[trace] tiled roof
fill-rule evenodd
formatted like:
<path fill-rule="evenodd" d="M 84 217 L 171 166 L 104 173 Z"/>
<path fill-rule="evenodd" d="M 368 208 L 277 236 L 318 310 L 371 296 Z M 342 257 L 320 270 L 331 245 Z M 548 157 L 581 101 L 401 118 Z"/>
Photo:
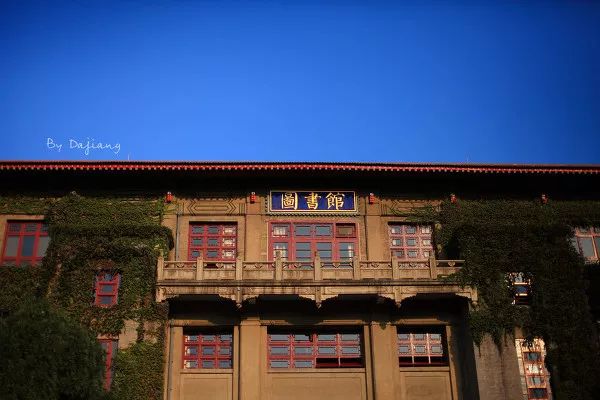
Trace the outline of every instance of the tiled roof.
<path fill-rule="evenodd" d="M 337 171 L 382 172 L 449 173 L 480 173 L 503 174 L 562 174 L 593 175 L 600 174 L 600 165 L 569 165 L 519 164 L 472 164 L 450 163 L 376 163 L 348 162 L 342 163 L 320 162 L 218 162 L 214 161 L 200 162 L 160 161 L 13 161 L 0 161 L 0 170 L 8 170 L 21 171 L 27 170 L 48 171 L 64 171 L 68 170 L 87 171 L 225 171 Z"/>

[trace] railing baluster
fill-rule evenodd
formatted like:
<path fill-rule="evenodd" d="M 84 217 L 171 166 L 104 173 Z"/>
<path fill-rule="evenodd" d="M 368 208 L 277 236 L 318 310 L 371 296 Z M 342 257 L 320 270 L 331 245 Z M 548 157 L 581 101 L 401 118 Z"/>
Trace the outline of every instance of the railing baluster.
<path fill-rule="evenodd" d="M 163 280 L 164 278 L 164 257 L 163 252 L 161 249 L 157 262 L 157 280 Z"/>
<path fill-rule="evenodd" d="M 275 279 L 276 281 L 280 281 L 282 280 L 283 270 L 283 265 L 280 252 L 277 252 L 275 260 Z"/>
<path fill-rule="evenodd" d="M 236 258 L 235 271 L 235 280 L 239 280 L 238 281 L 243 279 L 243 262 L 241 258 L 239 257 Z"/>
<path fill-rule="evenodd" d="M 392 256 L 391 262 L 392 268 L 392 278 L 393 280 L 397 280 L 400 279 L 400 269 L 398 257 Z"/>
<path fill-rule="evenodd" d="M 436 279 L 437 277 L 437 263 L 434 255 L 431 255 L 429 259 L 430 276 L 432 279 Z"/>
<path fill-rule="evenodd" d="M 353 275 L 353 279 L 356 280 L 360 280 L 361 278 L 360 262 L 359 261 L 357 257 L 353 257 L 352 259 Z"/>
<path fill-rule="evenodd" d="M 322 269 L 321 260 L 319 255 L 318 252 L 315 254 L 314 261 L 314 277 L 315 281 L 321 281 L 322 279 Z"/>
<path fill-rule="evenodd" d="M 196 260 L 196 280 L 199 281 L 203 280 L 204 276 L 204 263 L 201 257 L 198 257 Z"/>

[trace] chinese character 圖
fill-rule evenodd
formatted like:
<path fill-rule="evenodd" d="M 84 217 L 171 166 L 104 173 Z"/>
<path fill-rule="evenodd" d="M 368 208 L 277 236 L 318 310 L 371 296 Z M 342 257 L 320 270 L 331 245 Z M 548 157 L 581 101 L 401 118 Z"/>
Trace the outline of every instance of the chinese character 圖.
<path fill-rule="evenodd" d="M 296 210 L 298 205 L 298 200 L 297 202 L 298 197 L 296 192 L 284 192 L 282 198 L 282 209 L 291 209 Z"/>
<path fill-rule="evenodd" d="M 343 209 L 344 203 L 344 199 L 345 195 L 340 193 L 335 194 L 331 193 L 330 193 L 326 196 L 327 202 L 327 207 L 328 209 L 335 208 L 335 210 Z"/>
<path fill-rule="evenodd" d="M 316 210 L 318 208 L 318 204 L 319 200 L 322 197 L 317 194 L 317 193 L 312 192 L 305 196 L 307 203 L 308 208 L 312 210 Z"/>

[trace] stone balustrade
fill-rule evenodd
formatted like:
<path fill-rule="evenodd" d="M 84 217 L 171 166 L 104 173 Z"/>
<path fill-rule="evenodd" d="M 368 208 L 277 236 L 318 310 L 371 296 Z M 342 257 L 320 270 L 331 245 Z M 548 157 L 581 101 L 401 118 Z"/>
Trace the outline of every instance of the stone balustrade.
<path fill-rule="evenodd" d="M 432 280 L 457 272 L 462 264 L 463 260 L 437 260 L 431 257 L 429 260 L 413 261 L 394 259 L 385 261 L 361 260 L 353 259 L 345 261 L 324 261 L 317 256 L 311 262 L 289 260 L 278 258 L 273 261 L 246 261 L 239 259 L 229 262 L 217 262 L 207 261 L 200 258 L 194 261 L 166 261 L 159 257 L 157 268 L 157 275 L 159 283 L 165 281 L 194 281 L 198 282 L 223 281 L 246 281 L 250 282 L 259 281 L 318 281 L 345 280 L 349 281 L 406 280 Z"/>

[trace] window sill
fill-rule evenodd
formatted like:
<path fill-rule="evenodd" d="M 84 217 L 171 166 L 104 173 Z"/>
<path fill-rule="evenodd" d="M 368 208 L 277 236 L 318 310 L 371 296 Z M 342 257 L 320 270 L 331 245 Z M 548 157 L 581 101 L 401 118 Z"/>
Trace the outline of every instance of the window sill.
<path fill-rule="evenodd" d="M 294 368 L 268 369 L 268 373 L 278 374 L 287 373 L 306 373 L 310 374 L 321 373 L 364 373 L 366 368 L 362 367 L 363 368 Z"/>
<path fill-rule="evenodd" d="M 182 368 L 181 371 L 182 374 L 232 374 L 233 372 L 233 368 L 223 369 L 188 369 Z"/>
<path fill-rule="evenodd" d="M 444 366 L 439 366 L 435 365 L 435 366 L 431 365 L 433 366 L 403 366 L 399 367 L 400 372 L 446 372 L 450 371 L 450 367 L 448 365 Z"/>

